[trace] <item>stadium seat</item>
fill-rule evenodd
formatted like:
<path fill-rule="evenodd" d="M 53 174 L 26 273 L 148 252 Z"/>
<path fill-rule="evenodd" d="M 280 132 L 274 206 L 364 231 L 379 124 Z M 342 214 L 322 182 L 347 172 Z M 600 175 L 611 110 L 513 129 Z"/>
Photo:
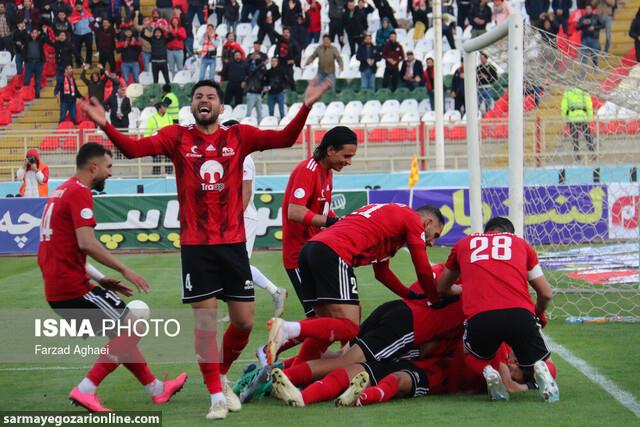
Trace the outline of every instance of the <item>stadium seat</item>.
<path fill-rule="evenodd" d="M 444 120 L 450 122 L 456 121 L 460 121 L 461 119 L 461 113 L 457 110 L 449 110 L 451 111 L 447 111 L 444 115 Z"/>
<path fill-rule="evenodd" d="M 401 118 L 401 122 L 406 123 L 416 123 L 420 122 L 420 116 L 418 110 L 413 110 L 415 111 L 410 111 L 403 114 Z"/>
<path fill-rule="evenodd" d="M 4 66 L 12 62 L 12 56 L 10 52 L 8 51 L 0 51 L 0 66 Z"/>
<path fill-rule="evenodd" d="M 386 128 L 374 128 L 369 132 L 368 137 L 367 136 L 369 142 L 374 142 L 372 143 L 381 142 L 387 142 L 389 139 L 389 130 Z"/>
<path fill-rule="evenodd" d="M 291 106 L 290 106 L 286 116 L 291 119 L 296 115 L 302 106 L 302 104 L 301 102 L 298 102 L 291 104 Z"/>
<path fill-rule="evenodd" d="M 178 84 L 185 84 L 192 83 L 194 80 L 190 71 L 184 69 L 179 71 L 174 75 L 173 79 L 173 83 Z"/>
<path fill-rule="evenodd" d="M 360 115 L 364 107 L 362 102 L 360 101 L 350 101 L 348 104 L 347 103 L 343 112 L 344 115 Z"/>
<path fill-rule="evenodd" d="M 340 115 L 344 113 L 345 107 L 344 103 L 340 101 L 334 101 L 328 104 L 325 114 L 333 114 Z"/>
<path fill-rule="evenodd" d="M 15 97 L 10 100 L 9 99 L 8 107 L 9 111 L 13 114 L 18 114 L 24 111 L 24 101 L 19 97 Z"/>
<path fill-rule="evenodd" d="M 363 108 L 361 112 L 362 115 L 369 114 L 373 114 L 378 115 L 382 109 L 382 105 L 380 101 L 376 100 L 370 100 L 365 103 Z"/>
<path fill-rule="evenodd" d="M 382 116 L 380 120 L 380 123 L 385 124 L 395 124 L 399 123 L 400 119 L 400 117 L 396 109 L 396 112 L 389 112 L 382 114 Z"/>
<path fill-rule="evenodd" d="M 12 121 L 12 116 L 10 111 L 5 109 L 0 109 L 0 126 L 5 126 L 11 123 Z"/>
<path fill-rule="evenodd" d="M 321 116 L 315 115 L 309 115 L 306 121 L 306 124 L 309 125 L 315 125 L 319 124 L 319 123 Z"/>
<path fill-rule="evenodd" d="M 407 140 L 408 132 L 409 134 L 409 129 L 403 128 L 392 128 L 394 129 L 389 129 L 388 136 L 388 140 L 391 142 L 403 142 Z"/>
<path fill-rule="evenodd" d="M 430 100 L 428 98 L 424 98 L 426 99 L 423 99 L 419 102 L 417 111 L 418 111 L 420 115 L 422 115 L 427 112 L 431 110 Z"/>
<path fill-rule="evenodd" d="M 313 65 L 312 65 L 305 68 L 301 77 L 301 80 L 313 80 L 317 74 L 317 66 Z"/>
<path fill-rule="evenodd" d="M 422 117 L 422 121 L 425 122 L 435 122 L 435 111 L 426 111 Z"/>
<path fill-rule="evenodd" d="M 462 140 L 466 139 L 466 127 L 464 126 L 445 126 L 445 130 L 444 128 L 445 134 L 445 139 L 458 140 Z"/>
<path fill-rule="evenodd" d="M 62 148 L 64 151 L 71 152 L 77 152 L 79 148 L 79 142 L 77 138 L 75 137 L 65 137 L 60 139 L 62 139 Z"/>
<path fill-rule="evenodd" d="M 247 105 L 245 104 L 239 104 L 233 109 L 232 116 L 233 118 L 237 120 L 241 120 L 242 118 L 246 117 L 247 113 Z"/>
<path fill-rule="evenodd" d="M 57 150 L 60 146 L 60 137 L 51 136 L 48 136 L 44 137 L 40 145 L 40 150 L 43 151 L 53 151 Z"/>
<path fill-rule="evenodd" d="M 152 72 L 144 71 L 140 73 L 139 78 L 139 83 L 144 86 L 148 85 L 153 84 L 153 77 L 151 73 Z"/>
<path fill-rule="evenodd" d="M 292 119 L 292 117 L 288 116 L 286 116 L 280 120 L 279 125 L 282 127 L 286 126 Z"/>
<path fill-rule="evenodd" d="M 362 117 L 360 121 L 361 124 L 377 124 L 379 123 L 379 119 L 378 114 L 372 113 L 363 113 Z"/>
<path fill-rule="evenodd" d="M 416 99 L 409 98 L 402 101 L 400 105 L 399 112 L 402 116 L 403 115 L 409 112 L 416 112 L 416 114 L 419 110 L 419 105 Z"/>
<path fill-rule="evenodd" d="M 181 108 L 180 108 L 178 116 L 179 123 L 182 125 L 194 124 L 195 123 L 195 119 L 192 113 L 191 112 L 191 107 L 189 106 L 185 106 Z"/>
<path fill-rule="evenodd" d="M 618 107 L 613 103 L 609 101 L 607 101 L 598 109 L 597 114 L 596 114 L 598 118 L 611 118 L 616 117 L 616 115 Z"/>
<path fill-rule="evenodd" d="M 256 118 L 252 116 L 248 116 L 241 119 L 240 118 L 240 123 L 243 124 L 250 125 L 256 127 L 258 126 L 257 120 Z"/>
<path fill-rule="evenodd" d="M 355 125 L 359 123 L 359 115 L 357 114 L 348 114 L 344 113 L 340 119 L 340 124 L 343 125 Z"/>
<path fill-rule="evenodd" d="M 252 27 L 250 23 L 238 23 L 236 27 L 236 33 L 237 37 L 246 37 L 247 35 L 251 35 Z"/>
<path fill-rule="evenodd" d="M 61 133 L 66 133 L 73 129 L 75 129 L 75 124 L 70 121 L 66 120 L 59 123 L 56 128 L 56 133 L 60 134 Z"/>
<path fill-rule="evenodd" d="M 138 126 L 139 129 L 144 129 L 146 128 L 146 124 L 148 120 L 156 111 L 155 107 L 145 107 L 140 114 Z"/>
<path fill-rule="evenodd" d="M 322 102 L 316 102 L 313 106 L 309 114 L 309 117 L 314 116 L 320 118 L 325 114 L 326 110 L 326 105 Z"/>
<path fill-rule="evenodd" d="M 20 97 L 24 102 L 28 102 L 34 99 L 35 97 L 35 90 L 33 87 L 29 86 L 22 86 L 24 87 L 20 88 L 19 93 L 18 93 Z M 34 81 L 32 78 L 32 82 Z"/>
<path fill-rule="evenodd" d="M 384 102 L 381 107 L 380 114 L 384 114 L 391 113 L 393 112 L 398 113 L 400 109 L 400 102 L 396 99 L 389 99 Z"/>
<path fill-rule="evenodd" d="M 278 125 L 278 119 L 274 116 L 266 116 L 265 118 L 264 116 L 260 123 L 260 127 L 277 127 Z"/>
<path fill-rule="evenodd" d="M 334 126 L 338 124 L 340 120 L 340 116 L 337 114 L 330 114 L 328 113 L 324 115 L 320 121 L 320 124 L 324 126 Z"/>

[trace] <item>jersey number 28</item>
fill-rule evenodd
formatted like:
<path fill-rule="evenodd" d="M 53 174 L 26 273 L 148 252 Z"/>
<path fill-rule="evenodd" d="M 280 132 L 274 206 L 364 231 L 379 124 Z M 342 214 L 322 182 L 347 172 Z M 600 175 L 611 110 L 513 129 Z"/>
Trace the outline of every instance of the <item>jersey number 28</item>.
<path fill-rule="evenodd" d="M 512 256 L 511 248 L 512 244 L 512 239 L 510 236 L 499 235 L 491 237 L 483 236 L 475 237 L 470 240 L 470 248 L 472 251 L 470 259 L 471 263 L 490 259 L 501 260 L 510 260 Z M 489 244 L 489 239 L 491 239 L 491 250 L 488 252 Z"/>

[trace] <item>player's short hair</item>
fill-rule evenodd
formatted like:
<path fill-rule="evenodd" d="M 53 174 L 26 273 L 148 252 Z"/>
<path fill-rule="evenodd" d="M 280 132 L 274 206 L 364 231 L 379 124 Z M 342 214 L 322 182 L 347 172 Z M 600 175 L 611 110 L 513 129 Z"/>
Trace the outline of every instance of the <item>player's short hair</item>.
<path fill-rule="evenodd" d="M 83 145 L 79 150 L 76 156 L 76 165 L 78 169 L 79 169 L 87 165 L 89 161 L 95 158 L 102 157 L 106 154 L 113 158 L 111 150 L 107 149 L 102 145 L 94 142 L 90 142 Z"/>
<path fill-rule="evenodd" d="M 324 159 L 327 155 L 327 151 L 329 147 L 333 147 L 338 152 L 344 145 L 349 144 L 357 145 L 357 136 L 350 128 L 343 126 L 336 126 L 328 131 L 323 137 L 321 143 L 315 148 L 313 157 L 316 161 Z"/>
<path fill-rule="evenodd" d="M 171 85 L 167 83 L 162 86 L 162 91 L 166 93 L 168 93 L 172 91 Z"/>
<path fill-rule="evenodd" d="M 489 220 L 485 226 L 484 232 L 499 232 L 514 233 L 515 231 L 514 225 L 512 223 L 508 218 L 502 217 L 494 217 Z"/>
<path fill-rule="evenodd" d="M 423 205 L 415 210 L 417 213 L 422 214 L 428 214 L 434 217 L 438 220 L 440 224 L 444 226 L 444 225 L 446 221 L 444 217 L 439 208 L 436 207 L 432 205 Z"/>
<path fill-rule="evenodd" d="M 220 100 L 220 102 L 223 102 L 224 97 L 223 95 L 223 91 L 220 85 L 216 82 L 212 80 L 201 80 L 199 81 L 193 85 L 191 92 L 191 98 L 192 100 L 196 90 L 201 87 L 213 87 L 216 91 Z"/>

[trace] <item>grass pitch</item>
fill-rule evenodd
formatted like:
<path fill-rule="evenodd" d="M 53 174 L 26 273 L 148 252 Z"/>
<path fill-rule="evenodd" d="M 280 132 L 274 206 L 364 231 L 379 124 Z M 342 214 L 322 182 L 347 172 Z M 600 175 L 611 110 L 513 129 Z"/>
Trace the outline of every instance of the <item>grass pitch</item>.
<path fill-rule="evenodd" d="M 640 425 L 637 417 L 557 355 L 555 359 L 559 372 L 560 402 L 552 405 L 542 403 L 536 392 L 513 395 L 510 402 L 491 403 L 486 395 L 465 396 L 429 396 L 417 399 L 405 399 L 364 408 L 336 409 L 331 402 L 304 408 L 290 408 L 271 398 L 247 404 L 240 413 L 231 413 L 223 423 L 227 425 L 261 426 L 386 425 L 545 426 L 623 426 Z M 640 327 L 636 325 L 606 324 L 600 325 L 569 325 L 557 320 L 549 323 L 546 333 L 638 399 L 640 395 L 640 376 L 637 372 L 637 363 L 640 358 Z M 157 364 L 149 357 L 149 365 L 159 378 L 164 372 L 172 376 L 184 370 L 190 377 L 185 387 L 169 404 L 162 406 L 152 405 L 148 394 L 126 369 L 120 368 L 105 380 L 98 391 L 105 405 L 116 410 L 139 411 L 162 410 L 164 426 L 197 426 L 209 424 L 204 418 L 209 405 L 208 395 L 195 362 L 180 364 Z M 16 411 L 35 410 L 67 411 L 71 408 L 67 399 L 68 393 L 86 373 L 88 366 L 78 366 L 62 370 L 46 364 L 9 364 L 0 362 L 0 411 Z M 0 309 L 32 308 L 48 308 L 44 300 L 41 276 L 34 257 L 0 259 Z M 151 294 L 141 297 L 153 308 L 180 308 L 180 266 L 178 253 L 121 256 L 125 262 L 148 279 L 152 286 Z M 302 311 L 283 269 L 279 252 L 260 252 L 254 254 L 252 262 L 277 284 L 290 290 L 285 319 L 302 319 Z M 252 361 L 256 348 L 266 341 L 266 322 L 272 312 L 271 298 L 263 291 L 256 289 L 256 306 L 255 327 L 248 347 L 230 373 L 230 378 L 236 380 L 243 366 Z M 375 280 L 370 267 L 356 269 L 359 282 L 359 290 L 365 316 L 381 303 L 393 299 L 394 295 Z M 402 251 L 392 261 L 392 267 L 407 284 L 414 279 L 415 275 L 408 255 Z M 437 262 L 445 259 L 449 249 L 434 248 L 429 250 L 431 260 Z M 193 353 L 193 348 L 184 348 L 185 352 Z M 0 346 L 10 346 L 9 342 L 2 342 Z"/>

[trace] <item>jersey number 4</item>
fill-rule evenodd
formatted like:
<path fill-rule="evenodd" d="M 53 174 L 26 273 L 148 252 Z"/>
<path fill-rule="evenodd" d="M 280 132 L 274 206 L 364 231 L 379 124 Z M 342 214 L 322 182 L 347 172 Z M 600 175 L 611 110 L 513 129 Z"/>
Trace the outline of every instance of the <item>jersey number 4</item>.
<path fill-rule="evenodd" d="M 489 237 L 483 236 L 475 237 L 470 240 L 470 248 L 472 251 L 470 258 L 471 263 L 490 259 L 499 260 L 510 260 L 512 256 L 511 245 L 512 247 L 512 238 L 509 236 L 499 235 L 497 236 Z M 489 247 L 489 239 L 491 239 L 491 251 L 487 250 Z"/>
<path fill-rule="evenodd" d="M 42 218 L 41 227 L 40 233 L 41 241 L 49 241 L 54 231 L 51 228 L 51 218 L 55 203 L 52 203 L 47 206 Z"/>

